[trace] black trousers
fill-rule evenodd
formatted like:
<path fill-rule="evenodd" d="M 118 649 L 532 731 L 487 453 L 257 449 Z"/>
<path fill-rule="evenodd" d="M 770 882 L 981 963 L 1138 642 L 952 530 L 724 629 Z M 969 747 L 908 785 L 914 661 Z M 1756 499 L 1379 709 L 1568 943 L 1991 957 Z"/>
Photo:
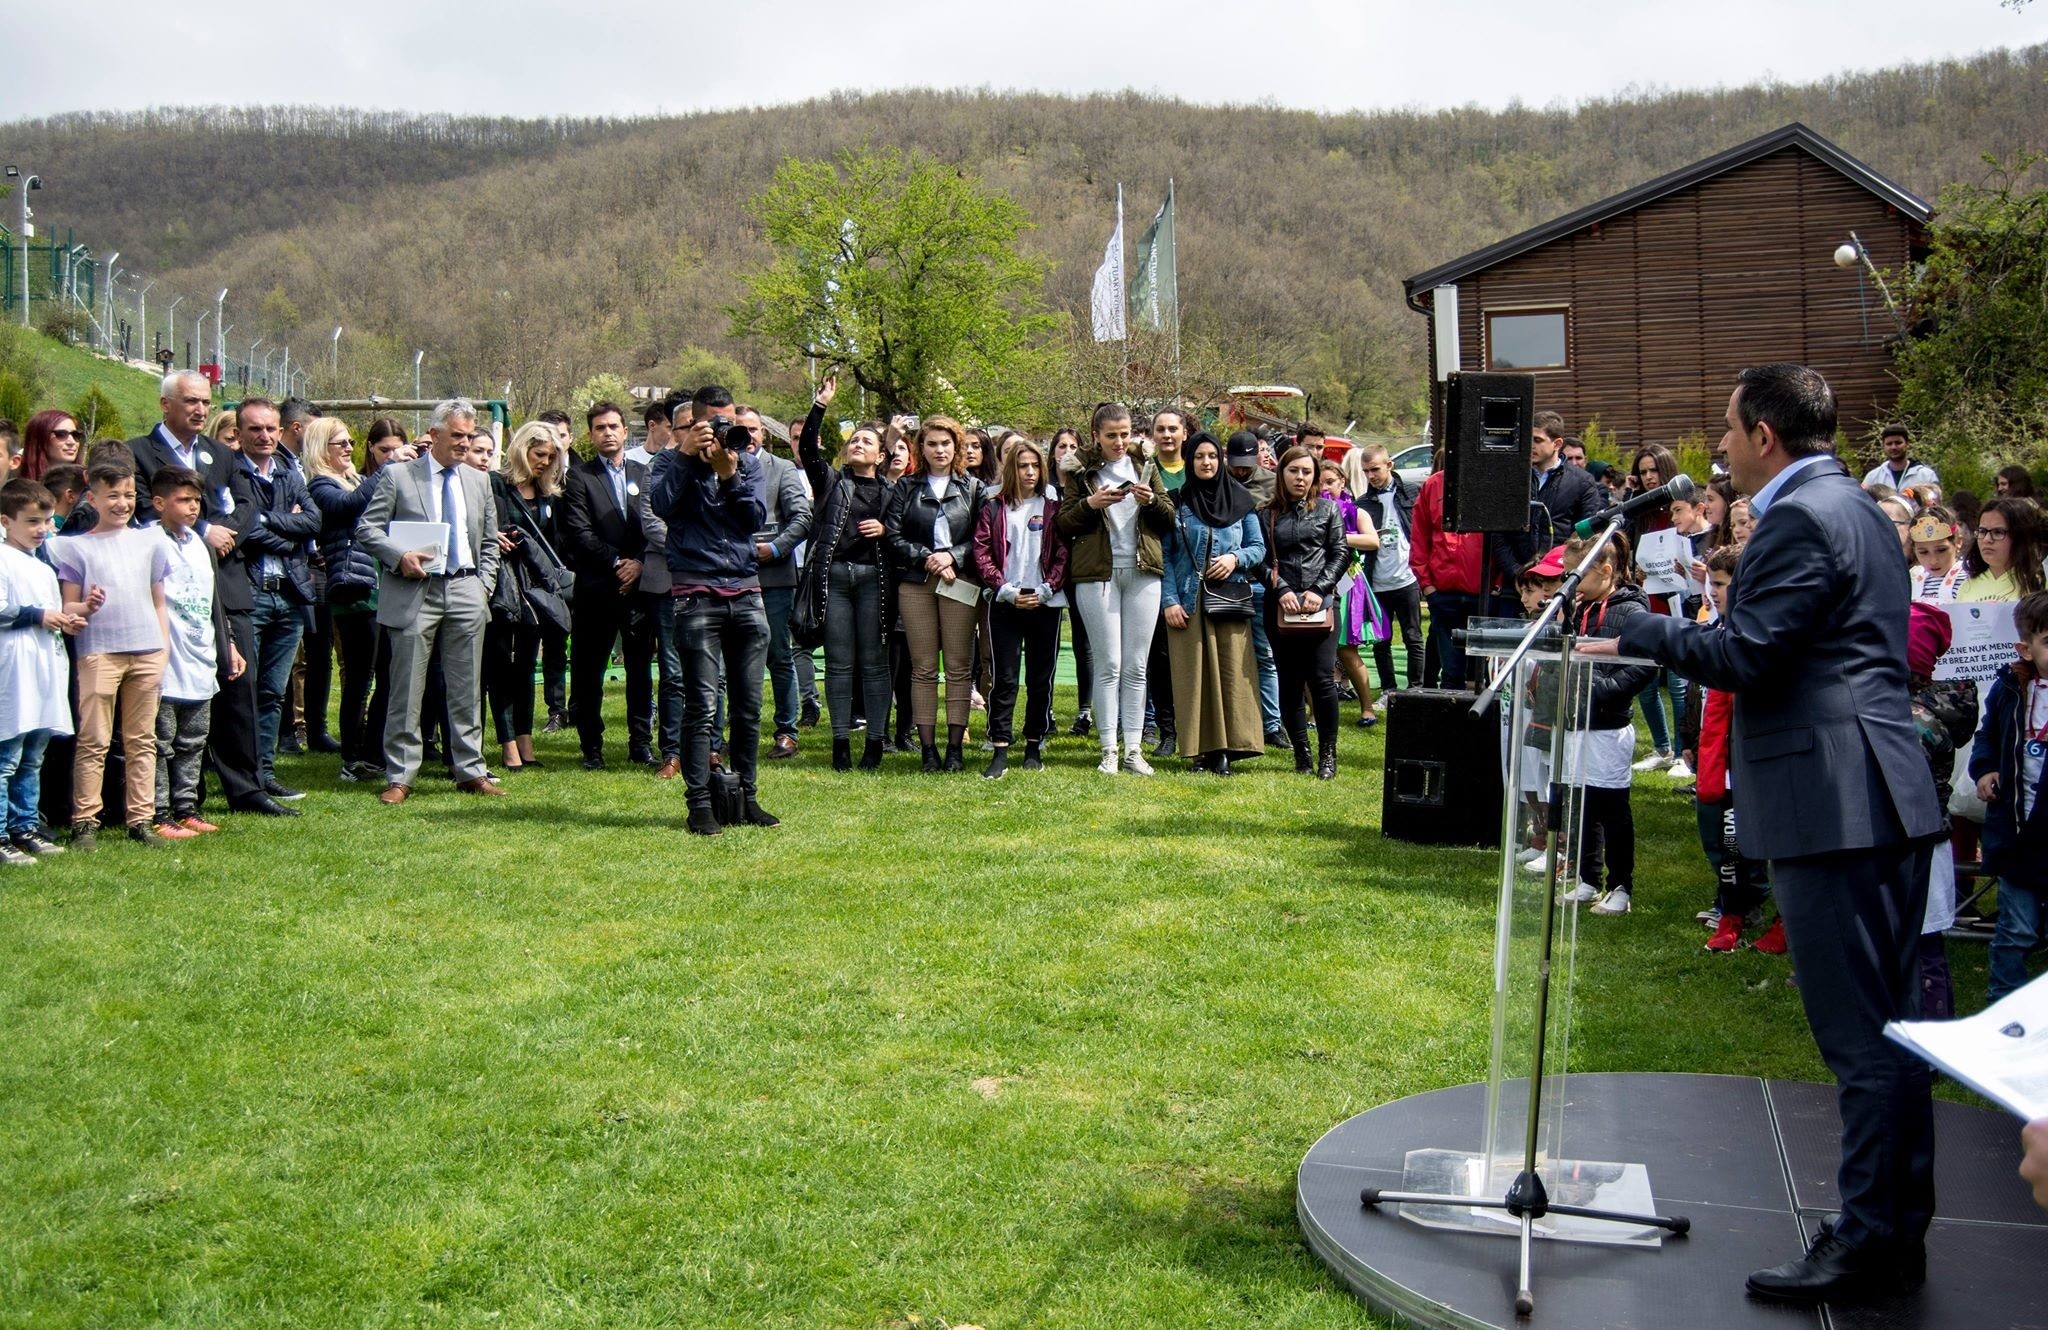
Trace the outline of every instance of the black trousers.
<path fill-rule="evenodd" d="M 225 616 L 231 639 L 248 666 L 237 680 L 228 678 L 228 661 L 219 661 L 219 691 L 213 702 L 208 752 L 229 807 L 241 807 L 263 795 L 258 750 L 257 649 L 255 631 L 249 611 L 228 611 Z"/>
<path fill-rule="evenodd" d="M 1333 630 L 1319 633 L 1280 632 L 1275 626 L 1278 595 L 1269 594 L 1266 599 L 1268 614 L 1267 631 L 1274 655 L 1282 720 L 1290 738 L 1298 747 L 1307 745 L 1306 719 L 1303 703 L 1305 690 L 1311 705 L 1320 742 L 1334 747 L 1341 724 L 1336 681 L 1337 635 Z"/>
<path fill-rule="evenodd" d="M 1920 1016 L 1919 937 L 1926 902 L 1931 850 L 1923 843 L 1770 861 L 1771 876 L 1808 1020 L 1823 1059 L 1837 1078 L 1843 1141 L 1838 1183 L 1842 1212 L 1835 1231 L 1851 1247 L 1873 1242 L 1916 1246 L 1924 1240 L 1934 1206 L 1934 1146 L 1928 1066 L 1883 1036 L 1884 1023 Z"/>
<path fill-rule="evenodd" d="M 334 640 L 340 659 L 340 715 L 338 728 L 343 763 L 368 762 L 382 766 L 382 729 L 369 733 L 365 721 L 373 681 L 378 677 L 379 632 L 373 612 L 355 611 L 331 616 Z M 388 646 L 384 647 L 383 670 L 388 675 Z"/>
<path fill-rule="evenodd" d="M 1176 732 L 1176 721 L 1170 655 L 1168 649 L 1170 636 L 1163 614 L 1156 625 L 1148 654 L 1146 682 L 1153 719 L 1163 735 Z"/>
<path fill-rule="evenodd" d="M 1391 621 L 1398 625 L 1405 657 L 1405 684 L 1411 688 L 1417 686 L 1424 656 L 1424 646 L 1421 619 L 1421 597 L 1419 583 L 1412 582 L 1404 587 L 1374 593 Z M 1395 691 L 1402 686 L 1396 679 L 1392 642 L 1388 640 L 1375 641 L 1372 650 L 1382 693 Z"/>
<path fill-rule="evenodd" d="M 483 665 L 486 694 L 497 740 L 501 746 L 533 733 L 535 712 L 534 674 L 541 647 L 541 632 L 538 626 L 515 625 L 494 616 L 486 628 Z"/>
<path fill-rule="evenodd" d="M 543 638 L 543 694 L 550 718 L 567 715 L 566 692 L 569 653 L 567 635 L 545 626 L 542 630 Z"/>
<path fill-rule="evenodd" d="M 1061 611 L 1055 608 L 1021 610 L 1007 604 L 994 603 L 989 610 L 995 682 L 988 704 L 988 741 L 999 747 L 1014 742 L 1014 717 L 1018 700 L 1021 659 L 1026 700 L 1023 736 L 1027 742 L 1042 741 L 1051 730 L 1053 683 L 1058 651 Z M 1171 725 L 1170 713 L 1161 724 Z"/>
<path fill-rule="evenodd" d="M 1634 891 L 1635 836 L 1629 788 L 1604 788 L 1588 786 L 1583 791 L 1583 819 L 1581 865 L 1581 880 L 1597 888 L 1608 886 Z"/>
<path fill-rule="evenodd" d="M 1092 711 L 1093 671 L 1092 654 L 1084 623 L 1077 609 L 1071 607 L 1063 612 L 1071 631 L 1071 643 L 1076 676 L 1077 710 Z"/>
<path fill-rule="evenodd" d="M 334 615 L 323 597 L 312 608 L 310 628 L 302 640 L 304 659 L 304 689 L 303 704 L 306 727 L 310 737 L 330 736 L 328 707 L 333 681 L 336 632 Z"/>
<path fill-rule="evenodd" d="M 570 704 L 584 758 L 601 757 L 604 728 L 602 713 L 605 674 L 614 642 L 618 641 L 626 675 L 626 710 L 630 753 L 636 757 L 651 755 L 654 696 L 652 670 L 656 644 L 656 626 L 646 609 L 646 598 L 636 593 L 623 594 L 593 585 L 579 586 L 572 607 L 572 639 Z"/>

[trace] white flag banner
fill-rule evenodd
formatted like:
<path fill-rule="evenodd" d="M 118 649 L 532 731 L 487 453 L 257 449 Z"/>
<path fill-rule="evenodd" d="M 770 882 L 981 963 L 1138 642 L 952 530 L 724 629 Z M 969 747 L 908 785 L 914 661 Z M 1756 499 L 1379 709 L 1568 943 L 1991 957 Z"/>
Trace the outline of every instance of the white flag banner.
<path fill-rule="evenodd" d="M 1091 294 L 1092 333 L 1097 342 L 1126 339 L 1123 205 L 1120 184 L 1118 188 L 1115 227 L 1106 247 L 1103 261 L 1094 276 Z"/>

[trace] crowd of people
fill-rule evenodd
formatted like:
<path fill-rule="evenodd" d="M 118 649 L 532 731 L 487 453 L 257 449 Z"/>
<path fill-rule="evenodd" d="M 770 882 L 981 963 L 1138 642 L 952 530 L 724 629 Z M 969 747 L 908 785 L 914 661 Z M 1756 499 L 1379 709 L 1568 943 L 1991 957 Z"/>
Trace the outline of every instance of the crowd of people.
<path fill-rule="evenodd" d="M 162 422 L 140 438 L 88 447 L 74 418 L 53 410 L 28 421 L 6 496 L 5 645 L 25 684 L 0 697 L 0 780 L 9 791 L 7 862 L 91 844 L 112 818 L 143 843 L 203 834 L 207 769 L 229 811 L 292 817 L 300 793 L 278 780 L 276 754 L 303 748 L 336 755 L 341 776 L 402 804 L 434 762 L 466 793 L 502 795 L 498 774 L 537 768 L 535 732 L 574 729 L 586 769 L 605 767 L 604 681 L 623 671 L 627 760 L 684 783 L 691 831 L 776 822 L 757 800 L 761 728 L 771 762 L 797 754 L 803 731 L 828 718 L 833 767 L 873 771 L 899 752 L 930 774 L 963 771 L 974 713 L 983 712 L 984 778 L 1043 768 L 1063 639 L 1075 659 L 1078 709 L 1067 735 L 1096 739 L 1101 773 L 1151 776 L 1160 757 L 1215 776 L 1277 747 L 1303 775 L 1334 779 L 1346 700 L 1369 728 L 1404 687 L 1474 685 L 1458 632 L 1474 615 L 1537 611 L 1584 553 L 1578 523 L 1680 474 L 1672 451 L 1646 444 L 1620 467 L 1592 460 L 1554 412 L 1534 417 L 1527 531 L 1481 537 L 1446 528 L 1442 469 L 1413 487 L 1372 444 L 1329 456 L 1320 433 L 1211 435 L 1173 407 L 1140 419 L 1115 402 L 1044 441 L 937 417 L 855 421 L 827 457 L 828 377 L 780 456 L 761 413 L 711 385 L 636 410 L 598 401 L 583 414 L 584 454 L 565 413 L 544 412 L 502 440 L 464 400 L 442 402 L 418 440 L 388 417 L 363 433 L 300 402 L 251 398 L 217 413 L 204 377 L 174 372 L 162 382 Z M 1631 783 L 1657 770 L 1696 800 L 1702 850 L 1717 882 L 1708 949 L 1784 951 L 1782 924 L 1762 925 L 1766 871 L 1737 852 L 1728 749 L 1729 698 L 1666 668 L 1602 666 L 1579 760 L 1587 785 L 1582 853 L 1562 866 L 1569 898 L 1602 915 L 1627 915 L 1637 894 Z M 2027 472 L 2006 468 L 1991 499 L 1950 495 L 1894 427 L 1863 487 L 1894 522 L 1914 600 L 2034 603 L 2048 550 Z M 1755 515 L 1718 465 L 1695 498 L 1629 520 L 1578 589 L 1573 622 L 1584 638 L 1613 638 L 1643 613 L 1714 623 L 1724 610 Z M 1987 697 L 1924 677 L 1912 699 L 1957 826 L 1957 850 L 1938 861 L 1927 935 L 1936 940 L 1953 916 L 1955 862 L 1984 858 L 2022 894 L 2035 885 L 2007 851 L 2026 827 L 1994 816 L 1996 789 L 2032 807 L 2027 768 L 1980 770 L 1971 747 L 1995 754 L 2000 723 L 2030 752 L 2032 712 L 1998 720 L 2019 682 Z M 1632 551 L 1664 529 L 1690 549 L 1688 592 L 1649 595 Z M 1999 984 L 2010 988 L 2041 926 L 2026 904 L 2000 912 Z M 1540 762 L 1530 763 L 1524 865 L 1539 871 L 1547 848 Z M 1635 760 L 1638 707 L 1652 751 Z"/>
<path fill-rule="evenodd" d="M 603 691 L 615 654 L 624 671 L 628 759 L 685 784 L 690 832 L 778 824 L 757 799 L 765 700 L 772 762 L 798 752 L 801 732 L 829 711 L 833 767 L 875 771 L 893 750 L 932 774 L 964 771 L 972 713 L 985 710 L 986 779 L 1043 768 L 1063 628 L 1072 634 L 1080 708 L 1070 735 L 1096 737 L 1102 774 L 1149 776 L 1171 754 L 1216 777 L 1277 745 L 1302 775 L 1333 779 L 1347 693 L 1367 727 L 1405 687 L 1477 685 L 1457 632 L 1476 615 L 1538 614 L 1578 570 L 1569 621 L 1595 671 L 1589 707 L 1572 715 L 1531 685 L 1531 713 L 1569 728 L 1585 820 L 1572 852 L 1552 844 L 1544 726 L 1531 726 L 1519 858 L 1599 916 L 1627 916 L 1638 890 L 1630 786 L 1656 770 L 1691 794 L 1716 897 L 1700 914 L 1712 953 L 1737 951 L 1775 893 L 1779 915 L 1748 945 L 1793 956 L 1815 1038 L 1842 1086 L 1842 1207 L 1800 1259 L 1750 1275 L 1752 1294 L 1804 1301 L 1917 1286 L 1924 1273 L 1933 1148 L 1925 1069 L 1876 1035 L 1886 1019 L 1954 1014 L 1945 950 L 1962 864 L 1997 881 L 1990 997 L 2025 984 L 2048 896 L 2048 535 L 2026 470 L 2000 470 L 1992 497 L 1950 493 L 1896 427 L 1860 487 L 1835 457 L 1834 396 L 1812 369 L 1777 364 L 1745 371 L 1727 409 L 1726 459 L 1691 498 L 1633 515 L 1604 546 L 1577 529 L 1617 500 L 1679 476 L 1672 451 L 1644 445 L 1620 469 L 1591 459 L 1554 412 L 1534 417 L 1527 528 L 1481 536 L 1447 528 L 1442 467 L 1411 489 L 1377 446 L 1331 453 L 1317 431 L 1217 438 L 1174 407 L 1141 419 L 1116 402 L 1043 442 L 938 416 L 856 422 L 826 458 L 829 377 L 780 458 L 760 414 L 712 385 L 645 406 L 637 446 L 622 406 L 597 401 L 583 415 L 589 456 L 576 456 L 569 418 L 548 412 L 500 439 L 466 400 L 440 402 L 420 439 L 382 418 L 363 437 L 301 402 L 252 397 L 216 413 L 203 376 L 170 373 L 149 434 L 87 446 L 75 417 L 43 411 L 0 445 L 0 773 L 7 866 L 94 847 L 103 823 L 146 845 L 217 832 L 203 809 L 209 770 L 230 811 L 295 816 L 275 755 L 295 745 L 336 754 L 343 776 L 403 805 L 428 762 L 443 761 L 462 792 L 501 796 L 481 735 L 488 711 L 502 770 L 533 769 L 538 674 L 548 729 L 574 727 L 587 769 L 605 766 Z M 1936 676 L 1953 631 L 1945 602 L 2008 603 L 2018 649 L 1985 688 Z M 2021 1174 L 2048 1197 L 2048 1123 L 2033 1123 Z M 1638 707 L 1653 751 L 1635 761 Z"/>

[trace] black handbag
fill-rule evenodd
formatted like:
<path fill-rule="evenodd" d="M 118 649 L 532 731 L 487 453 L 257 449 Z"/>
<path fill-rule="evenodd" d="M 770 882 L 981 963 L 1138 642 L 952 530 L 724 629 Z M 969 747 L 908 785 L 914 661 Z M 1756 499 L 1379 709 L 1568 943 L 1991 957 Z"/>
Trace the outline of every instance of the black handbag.
<path fill-rule="evenodd" d="M 745 821 L 745 799 L 743 787 L 737 774 L 728 770 L 715 770 L 710 773 L 709 788 L 711 810 L 717 823 L 722 827 L 739 825 Z"/>
<path fill-rule="evenodd" d="M 822 542 L 812 542 L 807 560 L 800 572 L 793 596 L 788 629 L 792 643 L 797 650 L 809 652 L 821 647 L 825 642 L 830 559 L 836 549 L 851 508 L 851 499 L 840 507 L 838 518 Z"/>
<path fill-rule="evenodd" d="M 520 622 L 536 624 L 544 630 L 564 635 L 570 631 L 570 612 L 568 600 L 574 581 L 573 575 L 540 532 L 540 524 L 522 497 L 508 486 L 507 493 L 527 520 L 518 524 L 523 537 L 506 563 L 521 562 L 524 572 L 517 587 L 531 617 Z M 501 583 L 505 580 L 501 569 Z"/>
<path fill-rule="evenodd" d="M 1198 590 L 1199 612 L 1209 619 L 1220 622 L 1242 620 L 1250 620 L 1253 616 L 1253 589 L 1249 581 L 1214 581 L 1202 578 Z M 1204 570 L 1211 560 L 1209 556 L 1213 548 L 1213 530 L 1205 543 Z"/>
<path fill-rule="evenodd" d="M 524 594 L 526 575 L 525 565 L 515 552 L 501 559 L 498 577 L 489 602 L 492 621 L 516 627 L 531 627 L 536 620 Z"/>

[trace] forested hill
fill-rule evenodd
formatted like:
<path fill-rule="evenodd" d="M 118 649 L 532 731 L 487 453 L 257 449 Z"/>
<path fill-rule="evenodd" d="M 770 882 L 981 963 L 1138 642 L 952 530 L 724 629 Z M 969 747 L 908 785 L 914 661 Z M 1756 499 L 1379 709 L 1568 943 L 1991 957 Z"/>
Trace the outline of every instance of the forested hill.
<path fill-rule="evenodd" d="M 393 391 L 414 347 L 430 347 L 436 383 L 475 389 L 516 379 L 522 396 L 549 397 L 603 369 L 641 377 L 696 346 L 741 360 L 761 387 L 777 384 L 763 348 L 728 339 L 724 310 L 738 295 L 737 273 L 764 262 L 766 250 L 744 208 L 786 156 L 816 157 L 863 144 L 921 149 L 1015 196 L 1036 223 L 1024 244 L 1054 264 L 1047 295 L 1056 307 L 1082 312 L 1121 181 L 1134 236 L 1174 178 L 1178 191 L 1182 299 L 1188 335 L 1217 344 L 1246 375 L 1285 377 L 1314 389 L 1326 415 L 1386 424 L 1413 416 L 1423 386 L 1421 320 L 1402 306 L 1401 277 L 1797 119 L 1931 200 L 1945 183 L 1984 175 L 1983 155 L 2048 150 L 2048 45 L 1951 62 L 1848 75 L 1813 84 L 1647 93 L 1566 109 L 1399 111 L 1322 115 L 1269 108 L 1201 106 L 1128 94 L 1082 98 L 964 92 L 837 94 L 794 106 L 634 121 L 486 121 L 298 109 L 73 116 L 0 127 L 0 143 L 51 181 L 37 208 L 45 225 L 72 225 L 100 251 L 116 247 L 176 290 L 234 289 L 254 325 L 310 348 L 345 323 L 344 369 Z"/>

